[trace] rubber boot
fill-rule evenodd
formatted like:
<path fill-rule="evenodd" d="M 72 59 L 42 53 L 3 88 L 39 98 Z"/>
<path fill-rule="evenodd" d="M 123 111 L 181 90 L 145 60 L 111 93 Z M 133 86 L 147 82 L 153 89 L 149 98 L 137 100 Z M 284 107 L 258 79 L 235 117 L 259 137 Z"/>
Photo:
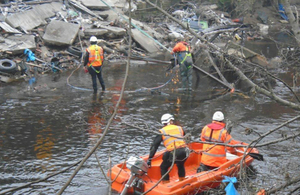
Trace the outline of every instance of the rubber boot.
<path fill-rule="evenodd" d="M 185 177 L 179 177 L 179 181 L 181 181 L 185 180 Z"/>
<path fill-rule="evenodd" d="M 202 164 L 201 163 L 197 170 L 197 173 L 205 171 L 208 171 L 209 169 L 206 165 Z"/>
<path fill-rule="evenodd" d="M 168 180 L 162 180 L 162 184 L 167 184 L 171 182 Z"/>

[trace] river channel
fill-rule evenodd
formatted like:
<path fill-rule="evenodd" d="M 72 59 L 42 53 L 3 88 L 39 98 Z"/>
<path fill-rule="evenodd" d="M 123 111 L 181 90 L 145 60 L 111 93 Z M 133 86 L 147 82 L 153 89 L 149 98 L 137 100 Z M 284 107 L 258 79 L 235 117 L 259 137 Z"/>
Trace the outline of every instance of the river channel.
<path fill-rule="evenodd" d="M 108 64 L 103 71 L 107 91 L 96 95 L 89 91 L 81 89 L 91 89 L 91 77 L 80 68 L 71 75 L 71 70 L 60 74 L 59 78 L 53 79 L 52 75 L 40 75 L 34 85 L 36 91 L 31 90 L 28 82 L 23 82 L 0 86 L 0 192 L 12 188 L 40 179 L 68 167 L 83 158 L 94 145 L 102 134 L 118 100 L 124 79 L 125 71 L 125 65 L 115 64 Z M 245 128 L 250 128 L 261 134 L 270 130 L 298 115 L 296 111 L 281 105 L 262 95 L 250 98 L 237 90 L 235 93 L 224 93 L 224 88 L 220 85 L 210 85 L 210 81 L 205 75 L 201 75 L 198 84 L 194 75 L 194 90 L 190 93 L 182 92 L 177 90 L 180 86 L 179 77 L 175 76 L 166 86 L 152 92 L 145 89 L 163 85 L 169 80 L 171 75 L 165 75 L 167 65 L 136 63 L 131 64 L 125 93 L 116 116 L 96 154 L 105 172 L 109 169 L 109 158 L 112 165 L 123 161 L 126 156 L 136 156 L 147 155 L 153 138 L 156 134 L 131 127 L 125 124 L 127 123 L 154 130 L 161 128 L 160 117 L 165 113 L 174 114 L 176 123 L 192 134 L 192 140 L 199 140 L 199 134 L 203 126 L 211 121 L 212 114 L 218 110 L 223 111 L 226 118 L 234 123 L 234 127 L 231 133 L 234 139 L 249 142 L 257 138 L 257 134 L 246 135 Z M 253 161 L 252 165 L 256 175 L 250 179 L 254 189 L 277 187 L 286 181 L 287 176 L 291 178 L 298 176 L 300 171 L 299 160 L 299 138 L 259 148 L 266 161 Z M 108 194 L 108 185 L 100 169 L 95 155 L 92 155 L 80 170 L 63 194 L 97 195 Z M 72 169 L 47 180 L 7 194 L 57 194 L 70 177 L 74 170 Z M 262 143 L 281 138 L 286 135 L 290 135 L 299 131 L 299 121 L 295 121 L 268 136 L 259 143 Z M 290 91 L 280 83 L 276 83 L 273 91 L 284 98 L 290 97 Z M 247 192 L 243 191 L 242 194 L 253 194 L 253 192 Z M 290 188 L 280 192 L 287 192 L 294 188 Z"/>

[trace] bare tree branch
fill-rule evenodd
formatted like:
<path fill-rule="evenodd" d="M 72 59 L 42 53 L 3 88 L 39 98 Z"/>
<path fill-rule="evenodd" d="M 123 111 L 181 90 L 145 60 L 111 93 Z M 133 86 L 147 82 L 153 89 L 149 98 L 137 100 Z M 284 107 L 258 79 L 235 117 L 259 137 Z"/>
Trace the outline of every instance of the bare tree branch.
<path fill-rule="evenodd" d="M 157 183 L 145 192 L 140 195 L 144 195 L 146 194 L 156 187 L 162 180 L 168 173 L 169 175 L 169 173 L 172 169 L 174 165 L 175 161 L 176 153 L 176 146 L 173 153 L 172 163 L 171 166 L 167 172 L 157 181 Z"/>
<path fill-rule="evenodd" d="M 283 99 L 277 96 L 271 92 L 268 91 L 260 87 L 254 83 L 244 75 L 242 71 L 235 66 L 228 60 L 226 58 L 227 64 L 228 66 L 236 72 L 241 79 L 254 89 L 259 92 L 282 104 L 293 108 L 299 110 L 300 110 L 300 104 L 297 104 Z"/>
<path fill-rule="evenodd" d="M 30 185 L 44 181 L 50 178 L 66 171 L 75 166 L 81 162 L 81 161 L 82 160 L 78 161 L 72 165 L 68 167 L 67 168 L 55 173 L 48 176 L 42 179 L 37 180 L 23 185 L 18 187 L 6 190 L 7 191 L 0 192 L 0 195 L 6 194 L 6 193 L 14 191 L 30 186 Z"/>
<path fill-rule="evenodd" d="M 266 190 L 265 193 L 267 195 L 269 195 L 277 192 L 281 190 L 286 188 L 286 187 L 296 183 L 300 182 L 300 177 L 299 177 L 292 179 L 284 184 L 283 184 L 280 186 L 276 188 L 270 190 Z"/>
<path fill-rule="evenodd" d="M 110 126 L 113 120 L 116 115 L 125 90 L 125 88 L 127 81 L 129 70 L 130 63 L 131 49 L 131 44 L 132 40 L 131 33 L 131 25 L 129 25 L 129 52 L 125 75 L 124 82 L 123 81 L 121 92 L 117 103 L 114 109 L 114 111 L 108 122 L 102 135 L 100 139 L 98 140 L 96 144 L 88 153 L 83 159 L 79 165 L 73 173 L 67 182 L 61 189 L 58 193 L 58 195 L 61 195 L 64 191 L 81 168 L 85 162 L 95 151 L 100 145 L 102 142 L 106 134 L 108 133 L 109 129 Z M 129 17 L 129 21 L 131 21 L 131 17 Z"/>
<path fill-rule="evenodd" d="M 110 185 L 111 182 L 110 181 L 106 176 L 106 175 L 100 163 L 98 156 L 97 156 L 95 152 L 94 154 L 98 163 L 99 169 L 100 167 L 101 172 L 103 175 L 108 184 Z"/>

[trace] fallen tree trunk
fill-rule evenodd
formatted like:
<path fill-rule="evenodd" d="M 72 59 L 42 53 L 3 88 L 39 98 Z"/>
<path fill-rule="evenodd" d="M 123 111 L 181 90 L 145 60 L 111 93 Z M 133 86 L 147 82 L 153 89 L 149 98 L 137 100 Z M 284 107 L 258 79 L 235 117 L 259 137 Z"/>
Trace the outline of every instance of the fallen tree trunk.
<path fill-rule="evenodd" d="M 227 61 L 227 65 L 236 72 L 241 79 L 242 80 L 252 87 L 257 92 L 259 92 L 282 104 L 290 107 L 297 110 L 300 110 L 300 104 L 297 104 L 283 99 L 274 94 L 274 93 L 260 87 L 253 82 L 247 77 L 244 75 L 242 71 L 235 66 L 228 60 Z"/>
<path fill-rule="evenodd" d="M 189 27 L 170 15 L 165 11 L 148 0 L 145 0 L 146 2 L 154 7 L 163 13 L 172 20 L 180 25 L 185 29 L 189 31 L 192 35 L 199 39 L 202 43 L 207 45 L 210 47 L 211 51 L 214 51 L 214 53 L 221 56 L 227 63 L 226 63 L 231 69 L 235 71 L 242 81 L 246 82 L 250 86 L 256 91 L 269 97 L 277 102 L 290 107 L 297 110 L 300 110 L 300 104 L 299 104 L 285 100 L 279 97 L 272 92 L 260 87 L 252 81 L 246 76 L 244 74 L 242 71 L 231 63 L 224 54 L 226 53 L 219 48 L 219 47 L 214 44 L 209 42 L 199 34 L 197 34 L 194 30 L 189 28 Z M 238 60 L 242 61 L 242 59 L 235 56 L 230 56 L 236 59 L 240 59 Z M 228 85 L 223 82 L 219 82 L 229 87 Z"/>

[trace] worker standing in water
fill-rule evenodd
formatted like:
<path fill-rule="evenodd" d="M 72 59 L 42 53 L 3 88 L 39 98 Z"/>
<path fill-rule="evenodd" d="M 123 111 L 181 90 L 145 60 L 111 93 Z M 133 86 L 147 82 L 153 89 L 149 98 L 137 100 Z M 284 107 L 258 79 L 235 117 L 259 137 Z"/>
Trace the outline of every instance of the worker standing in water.
<path fill-rule="evenodd" d="M 95 36 L 91 36 L 90 39 L 90 44 L 91 44 L 86 50 L 84 58 L 84 67 L 85 71 L 88 71 L 91 76 L 92 80 L 93 87 L 94 93 L 95 95 L 97 92 L 97 77 L 102 87 L 102 91 L 105 91 L 105 85 L 104 81 L 102 77 L 102 68 L 104 57 L 103 52 L 103 48 L 97 45 L 97 39 Z"/>
<path fill-rule="evenodd" d="M 177 60 L 180 66 L 180 71 L 182 82 L 182 86 L 184 90 L 187 90 L 192 91 L 192 81 L 193 65 L 193 61 L 191 51 L 191 49 L 187 42 L 183 41 L 181 41 L 177 43 L 172 50 L 171 54 L 173 54 L 175 53 Z"/>

